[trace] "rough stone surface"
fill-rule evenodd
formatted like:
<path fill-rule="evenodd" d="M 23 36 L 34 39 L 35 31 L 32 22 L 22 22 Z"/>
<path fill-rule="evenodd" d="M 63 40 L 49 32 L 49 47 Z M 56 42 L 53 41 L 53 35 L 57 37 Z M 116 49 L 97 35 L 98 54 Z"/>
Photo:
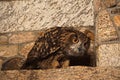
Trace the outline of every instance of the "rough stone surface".
<path fill-rule="evenodd" d="M 0 48 L 0 57 L 9 57 L 17 55 L 18 50 L 18 46 L 16 45 L 1 45 Z"/>
<path fill-rule="evenodd" d="M 101 42 L 112 41 L 116 41 L 118 38 L 117 33 L 114 26 L 113 25 L 111 20 L 110 19 L 108 12 L 105 10 L 104 10 L 100 12 L 99 13 L 97 17 L 96 24 L 96 40 L 99 44 Z"/>
<path fill-rule="evenodd" d="M 100 45 L 97 51 L 97 66 L 120 66 L 120 44 L 116 44 L 118 43 L 114 44 L 108 44 Z"/>
<path fill-rule="evenodd" d="M 103 0 L 104 3 L 106 7 L 112 7 L 116 5 L 117 5 L 117 1 L 115 0 Z"/>
<path fill-rule="evenodd" d="M 34 34 L 31 32 L 18 32 L 20 33 L 13 34 L 9 39 L 9 43 L 13 43 L 13 44 L 17 43 L 21 43 L 33 41 L 36 39 Z"/>
<path fill-rule="evenodd" d="M 91 67 L 82 67 L 78 66 L 80 67 L 72 67 L 64 69 L 58 69 L 42 70 L 23 70 L 15 71 L 17 70 L 11 71 L 1 71 L 0 74 L 0 79 L 3 80 L 34 80 L 32 79 L 37 80 L 64 80 L 62 79 L 67 80 L 119 80 L 120 78 L 120 68 L 110 68 L 112 67 L 106 68 L 108 67 L 104 68 L 100 67 L 95 68 Z"/>
<path fill-rule="evenodd" d="M 7 44 L 8 43 L 8 39 L 7 36 L 1 35 L 0 36 L 0 44 Z"/>
<path fill-rule="evenodd" d="M 27 58 L 27 55 L 32 48 L 34 44 L 34 42 L 31 43 L 25 44 L 24 44 L 20 46 L 20 52 L 19 50 L 20 55 L 25 56 L 23 57 Z"/>
<path fill-rule="evenodd" d="M 12 0 L 14 1 L 7 1 L 9 2 L 3 1 L 1 1 L 0 4 L 0 23 L 0 31 L 1 33 L 8 32 L 16 31 L 31 30 L 39 30 L 43 28 L 46 28 L 54 26 L 72 25 L 84 25 L 82 26 L 94 25 L 93 18 L 94 20 L 93 7 L 93 0 L 29 0 L 17 1 Z"/>

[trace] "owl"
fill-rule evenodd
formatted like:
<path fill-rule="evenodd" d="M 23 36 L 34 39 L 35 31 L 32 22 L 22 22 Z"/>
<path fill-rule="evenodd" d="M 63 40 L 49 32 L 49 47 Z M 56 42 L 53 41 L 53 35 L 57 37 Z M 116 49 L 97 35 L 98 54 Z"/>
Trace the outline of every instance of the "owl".
<path fill-rule="evenodd" d="M 90 45 L 90 39 L 83 33 L 78 30 L 74 29 L 76 28 L 70 27 L 54 27 L 49 29 L 48 29 L 43 32 L 45 33 L 43 33 L 39 36 L 35 42 L 34 46 L 33 47 L 29 53 L 28 52 L 27 58 L 21 68 L 22 69 L 44 69 L 61 68 L 68 67 L 70 64 L 71 60 L 75 59 L 82 56 L 86 55 Z"/>

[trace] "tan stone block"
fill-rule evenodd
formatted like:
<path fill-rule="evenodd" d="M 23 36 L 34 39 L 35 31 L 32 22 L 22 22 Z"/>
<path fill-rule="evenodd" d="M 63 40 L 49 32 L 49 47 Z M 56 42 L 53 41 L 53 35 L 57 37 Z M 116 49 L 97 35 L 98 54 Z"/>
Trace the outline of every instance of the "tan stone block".
<path fill-rule="evenodd" d="M 96 20 L 96 40 L 98 43 L 103 42 L 110 41 L 114 41 L 118 40 L 117 32 L 116 31 L 114 26 L 113 25 L 111 19 L 110 21 L 110 17 L 107 11 L 105 10 L 104 10 L 100 12 L 99 13 Z"/>
<path fill-rule="evenodd" d="M 111 66 L 117 66 L 115 67 L 120 66 L 120 44 L 116 43 L 112 44 L 108 44 L 100 45 L 97 50 L 97 66 L 105 66 L 103 67 L 108 66 L 106 67 Z"/>
<path fill-rule="evenodd" d="M 1 71 L 0 74 L 0 80 L 119 80 L 120 78 L 120 68 L 110 67 L 89 67 L 77 66 L 73 66 L 65 69 L 57 69 L 41 70 L 17 70 Z"/>
<path fill-rule="evenodd" d="M 26 58 L 27 58 L 27 56 L 29 52 L 32 48 L 34 44 L 34 42 L 26 44 L 20 46 L 20 50 L 19 53 Z"/>
<path fill-rule="evenodd" d="M 106 7 L 112 7 L 116 5 L 117 3 L 117 1 L 115 0 L 103 0 L 104 3 Z"/>
<path fill-rule="evenodd" d="M 35 34 L 34 36 L 33 32 L 20 32 L 17 34 L 13 34 L 9 39 L 9 43 L 13 43 L 13 44 L 17 43 L 21 43 L 33 41 L 35 40 Z"/>
<path fill-rule="evenodd" d="M 19 80 L 30 80 L 28 78 L 31 73 L 31 71 L 23 71 L 21 70 L 18 78 L 16 79 Z M 34 79 L 35 79 L 35 78 L 34 77 Z M 41 80 L 42 80 L 42 79 L 41 78 Z"/>
<path fill-rule="evenodd" d="M 16 45 L 1 45 L 0 48 L 0 56 L 5 57 L 9 57 L 17 55 L 18 51 L 18 46 Z"/>
<path fill-rule="evenodd" d="M 1 37 L 0 35 L 0 44 L 7 44 L 8 43 L 7 39 L 8 40 L 7 36 L 2 35 Z"/>

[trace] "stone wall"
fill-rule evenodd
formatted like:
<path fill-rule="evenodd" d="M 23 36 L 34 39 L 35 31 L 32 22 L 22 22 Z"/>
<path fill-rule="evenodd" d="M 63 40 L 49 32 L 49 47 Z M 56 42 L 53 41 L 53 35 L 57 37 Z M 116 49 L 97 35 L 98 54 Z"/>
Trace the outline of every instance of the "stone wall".
<path fill-rule="evenodd" d="M 12 0 L 8 1 L 1 1 L 0 4 L 0 23 L 0 33 L 11 32 L 15 31 L 19 31 L 38 30 L 45 28 L 49 28 L 55 26 L 67 26 L 65 25 L 73 26 L 77 25 L 88 26 L 92 26 L 94 25 L 93 18 L 94 18 L 93 7 L 92 2 L 93 4 L 93 0 Z"/>
<path fill-rule="evenodd" d="M 120 46 L 119 48 L 120 44 L 120 17 L 119 19 L 120 13 L 120 1 L 118 0 L 94 0 L 95 12 L 95 19 L 96 35 L 95 33 L 96 37 L 95 41 L 96 47 L 96 60 L 97 66 L 120 66 Z"/>
<path fill-rule="evenodd" d="M 97 68 L 96 67 L 90 68 L 92 67 L 72 67 L 65 69 L 55 69 L 44 71 L 45 70 L 31 71 L 0 71 L 0 74 L 1 80 L 9 79 L 13 80 L 14 79 L 19 79 L 23 78 L 23 80 L 32 79 L 39 80 L 37 79 L 46 80 L 63 80 L 63 76 L 65 80 L 78 80 L 82 79 L 89 80 L 94 80 L 98 79 L 103 80 L 119 80 L 120 78 L 120 68 L 112 68 L 115 67 L 120 67 L 120 0 L 51 0 L 46 0 L 48 1 L 42 0 L 31 0 L 17 1 L 19 0 L 7 1 L 8 0 L 0 2 L 0 34 L 0 65 L 7 60 L 12 57 L 18 56 L 25 57 L 26 59 L 27 54 L 34 44 L 34 42 L 37 37 L 40 33 L 41 29 L 46 28 L 48 28 L 56 26 L 61 26 L 63 27 L 67 25 L 68 26 L 79 27 L 80 30 L 83 31 L 87 29 L 93 32 L 94 34 L 94 27 L 95 29 L 95 56 L 93 56 L 93 60 L 96 64 Z M 94 9 L 93 11 L 93 7 L 94 5 Z M 81 27 L 81 25 L 83 26 L 85 27 Z"/>

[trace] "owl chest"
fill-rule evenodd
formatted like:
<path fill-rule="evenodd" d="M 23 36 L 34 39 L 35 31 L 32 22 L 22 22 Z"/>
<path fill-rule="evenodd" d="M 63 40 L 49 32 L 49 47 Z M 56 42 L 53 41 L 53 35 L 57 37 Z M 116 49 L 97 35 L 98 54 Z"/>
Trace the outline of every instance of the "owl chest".
<path fill-rule="evenodd" d="M 39 61 L 37 65 L 39 65 L 37 67 L 41 69 L 48 69 L 59 68 L 63 68 L 68 67 L 70 62 L 68 58 L 63 54 L 58 54 L 60 53 L 53 55 L 52 55 L 47 58 L 43 59 L 44 60 Z"/>

